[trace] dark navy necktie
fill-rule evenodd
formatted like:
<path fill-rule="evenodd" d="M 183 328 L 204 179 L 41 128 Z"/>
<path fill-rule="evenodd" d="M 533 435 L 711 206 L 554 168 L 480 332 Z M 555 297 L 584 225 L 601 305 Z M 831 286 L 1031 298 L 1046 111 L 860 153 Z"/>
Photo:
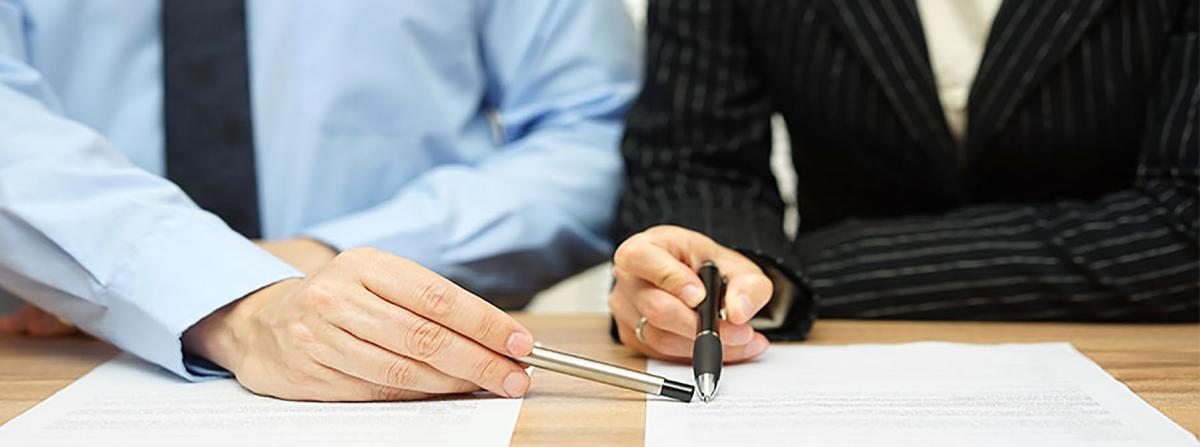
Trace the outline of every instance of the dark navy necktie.
<path fill-rule="evenodd" d="M 201 207 L 216 214 L 235 230 L 249 238 L 261 237 L 249 89 L 245 9 L 244 0 L 162 0 L 162 31 L 165 150 L 167 177 L 180 187 Z"/>

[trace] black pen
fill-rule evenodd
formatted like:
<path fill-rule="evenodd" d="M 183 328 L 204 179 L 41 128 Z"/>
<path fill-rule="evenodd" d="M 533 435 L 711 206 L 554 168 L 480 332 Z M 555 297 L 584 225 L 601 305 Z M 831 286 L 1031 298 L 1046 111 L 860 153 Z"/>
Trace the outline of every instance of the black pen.
<path fill-rule="evenodd" d="M 699 396 L 706 403 L 714 398 L 721 372 L 723 359 L 722 354 L 722 345 L 719 337 L 718 323 L 725 287 L 725 280 L 714 263 L 706 261 L 698 271 L 705 288 L 705 299 L 697 306 L 698 316 L 698 326 L 693 351 L 693 368 Z"/>

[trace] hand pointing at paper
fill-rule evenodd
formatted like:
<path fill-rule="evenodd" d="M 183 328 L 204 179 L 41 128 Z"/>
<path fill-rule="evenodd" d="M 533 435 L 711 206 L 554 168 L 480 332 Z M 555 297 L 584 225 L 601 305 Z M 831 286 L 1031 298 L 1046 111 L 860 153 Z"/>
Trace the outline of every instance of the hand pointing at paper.
<path fill-rule="evenodd" d="M 773 291 L 771 281 L 755 263 L 738 252 L 722 246 L 703 234 L 675 226 L 656 226 L 629 238 L 618 248 L 614 257 L 615 286 L 609 298 L 609 305 L 617 324 L 622 343 L 648 356 L 681 362 L 690 359 L 698 319 L 694 307 L 704 299 L 704 289 L 696 271 L 705 260 L 712 260 L 728 278 L 725 300 L 727 320 L 722 322 L 719 329 L 724 347 L 725 362 L 737 362 L 752 358 L 762 353 L 769 346 L 766 337 L 752 328 L 747 322 L 769 301 Z M 639 338 L 637 327 L 642 318 L 646 319 Z"/>
<path fill-rule="evenodd" d="M 184 348 L 232 371 L 243 386 L 258 394 L 296 400 L 341 401 L 407 400 L 485 389 L 501 396 L 518 397 L 527 391 L 530 379 L 519 365 L 506 357 L 528 355 L 534 343 L 529 331 L 504 312 L 414 262 L 375 249 L 354 249 L 345 251 L 304 280 L 286 280 L 264 288 L 206 317 L 184 334 Z"/>

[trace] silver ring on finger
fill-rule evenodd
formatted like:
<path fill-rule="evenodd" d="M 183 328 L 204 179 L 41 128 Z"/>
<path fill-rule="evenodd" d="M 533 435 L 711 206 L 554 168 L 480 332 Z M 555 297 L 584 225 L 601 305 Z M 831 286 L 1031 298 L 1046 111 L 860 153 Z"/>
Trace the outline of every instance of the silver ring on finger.
<path fill-rule="evenodd" d="M 635 335 L 636 339 L 642 343 L 647 343 L 646 339 L 644 338 L 644 334 L 643 330 L 648 321 L 646 317 L 641 317 L 637 323 L 635 327 Z"/>

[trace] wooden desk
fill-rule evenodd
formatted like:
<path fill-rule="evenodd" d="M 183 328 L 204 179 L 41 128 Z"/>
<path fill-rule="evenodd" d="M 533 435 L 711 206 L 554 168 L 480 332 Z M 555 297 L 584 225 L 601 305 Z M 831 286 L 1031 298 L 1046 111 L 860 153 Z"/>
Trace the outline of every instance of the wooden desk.
<path fill-rule="evenodd" d="M 1101 325 L 1075 324 L 820 321 L 814 330 L 809 344 L 894 343 L 924 340 L 939 340 L 979 343 L 1069 341 L 1157 409 L 1194 433 L 1200 432 L 1200 325 Z M 643 440 L 644 396 L 543 371 L 535 373 L 533 386 L 522 407 L 513 438 L 513 445 L 641 445 Z M 85 339 L 31 340 L 0 337 L 0 424 L 16 416 L 114 355 L 116 350 L 101 342 Z M 644 368 L 645 361 L 607 340 L 607 318 L 598 316 L 519 315 L 543 343 L 629 367 Z"/>

